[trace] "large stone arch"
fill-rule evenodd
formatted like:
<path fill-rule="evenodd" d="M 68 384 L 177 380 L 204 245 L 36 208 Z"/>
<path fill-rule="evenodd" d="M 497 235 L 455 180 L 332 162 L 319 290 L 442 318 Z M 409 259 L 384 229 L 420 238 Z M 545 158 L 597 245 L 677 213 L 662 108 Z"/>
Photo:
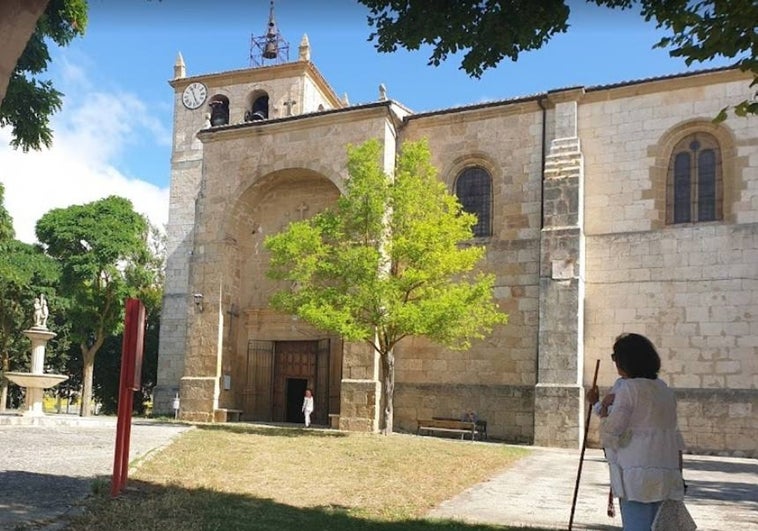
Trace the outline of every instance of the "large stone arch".
<path fill-rule="evenodd" d="M 267 254 L 263 246 L 265 237 L 285 229 L 288 223 L 310 217 L 335 203 L 341 192 L 333 180 L 314 170 L 298 167 L 292 167 L 271 172 L 258 178 L 246 180 L 231 197 L 236 198 L 226 214 L 224 222 L 219 228 L 218 240 L 226 243 L 227 253 L 226 268 L 234 268 L 233 276 L 227 280 L 236 285 L 235 279 L 239 280 L 237 287 L 243 297 L 236 303 L 242 307 L 265 307 L 266 303 L 261 295 L 270 294 L 275 285 L 265 282 L 255 283 L 255 291 L 264 290 L 257 294 L 244 291 L 254 270 L 265 276 Z"/>
<path fill-rule="evenodd" d="M 326 344 L 330 352 L 328 372 L 331 383 L 329 396 L 317 391 L 317 398 L 327 404 L 330 412 L 339 411 L 339 384 L 342 360 L 340 340 L 291 317 L 279 314 L 269 307 L 269 297 L 281 286 L 267 277 L 269 254 L 265 249 L 264 241 L 267 236 L 283 230 L 290 222 L 308 218 L 334 205 L 341 194 L 333 180 L 316 171 L 300 167 L 291 167 L 267 173 L 259 177 L 246 180 L 247 187 L 233 197 L 217 235 L 223 245 L 223 308 L 230 308 L 224 335 L 223 370 L 233 375 L 236 382 L 234 405 L 243 410 L 245 419 L 271 420 L 256 410 L 255 399 L 251 399 L 250 373 L 255 370 L 250 348 L 251 343 L 304 342 Z"/>

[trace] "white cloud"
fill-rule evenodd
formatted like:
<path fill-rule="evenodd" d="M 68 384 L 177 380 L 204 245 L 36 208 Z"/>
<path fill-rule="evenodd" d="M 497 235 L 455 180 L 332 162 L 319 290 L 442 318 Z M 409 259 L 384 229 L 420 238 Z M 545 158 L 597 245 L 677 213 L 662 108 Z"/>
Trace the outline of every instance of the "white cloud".
<path fill-rule="evenodd" d="M 118 160 L 138 139 L 151 144 L 170 145 L 170 132 L 156 119 L 149 116 L 144 104 L 135 95 L 121 92 L 107 92 L 94 90 L 81 69 L 69 69 L 67 82 L 71 85 L 65 92 L 74 96 L 65 98 L 62 111 L 52 119 L 54 137 L 52 149 L 25 153 L 10 148 L 10 129 L 0 129 L 0 180 L 5 186 L 5 206 L 13 218 L 17 239 L 30 243 L 35 242 L 34 227 L 38 219 L 50 209 L 86 203 L 111 195 L 118 195 L 130 199 L 138 212 L 147 216 L 153 224 L 164 227 L 168 216 L 168 188 L 162 188 L 138 177 L 127 176 L 118 167 Z"/>

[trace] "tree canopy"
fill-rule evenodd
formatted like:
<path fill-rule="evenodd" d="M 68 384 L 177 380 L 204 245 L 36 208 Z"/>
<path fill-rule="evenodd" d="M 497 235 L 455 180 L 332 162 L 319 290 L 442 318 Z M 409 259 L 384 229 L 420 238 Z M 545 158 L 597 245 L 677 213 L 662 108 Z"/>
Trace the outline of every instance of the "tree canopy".
<path fill-rule="evenodd" d="M 92 394 L 93 371 L 96 354 L 108 336 L 118 333 L 122 325 L 124 300 L 135 293 L 135 281 L 144 277 L 138 271 L 146 261 L 148 224 L 144 217 L 134 211 L 130 201 L 120 197 L 112 196 L 91 203 L 51 210 L 38 221 L 36 227 L 37 238 L 45 247 L 47 253 L 58 261 L 62 274 L 60 293 L 71 300 L 67 315 L 71 328 L 71 340 L 81 348 L 83 362 L 82 415 L 88 415 Z"/>
<path fill-rule="evenodd" d="M 568 0 L 460 0 L 431 3 L 425 0 L 358 0 L 370 10 L 368 21 L 374 29 L 369 38 L 375 41 L 380 52 L 394 52 L 400 47 L 415 51 L 425 44 L 432 47 L 429 65 L 438 65 L 452 54 L 462 52 L 461 68 L 471 76 L 479 77 L 489 68 L 493 68 L 506 58 L 516 61 L 521 53 L 542 47 L 554 34 L 568 31 L 570 9 Z M 758 87 L 758 33 L 755 28 L 758 20 L 758 4 L 753 0 L 669 0 L 665 2 L 654 0 L 587 0 L 587 2 L 616 9 L 639 9 L 642 17 L 670 33 L 654 46 L 669 49 L 670 56 L 683 58 L 687 64 L 706 61 L 718 57 L 734 58 L 737 66 L 754 74 L 753 86 Z M 737 102 L 735 109 L 736 114 L 758 113 L 758 100 Z"/>
<path fill-rule="evenodd" d="M 272 304 L 277 310 L 296 315 L 319 329 L 331 331 L 350 341 L 365 342 L 382 357 L 385 406 L 383 416 L 385 431 L 392 431 L 394 379 L 394 347 L 406 336 L 423 336 L 452 349 L 468 349 L 473 340 L 485 337 L 495 325 L 506 322 L 507 316 L 499 311 L 493 299 L 494 276 L 476 270 L 485 248 L 469 244 L 476 217 L 463 211 L 458 201 L 437 178 L 426 142 L 405 143 L 400 153 L 393 176 L 386 175 L 380 166 L 382 147 L 378 141 L 373 140 L 348 150 L 348 179 L 345 193 L 334 208 L 323 211 L 310 219 L 290 224 L 285 231 L 267 238 L 265 245 L 271 253 L 269 276 L 287 284 L 272 296 Z"/>
<path fill-rule="evenodd" d="M 42 146 L 49 147 L 52 143 L 52 131 L 50 125 L 50 116 L 59 110 L 62 104 L 62 93 L 55 89 L 51 81 L 38 78 L 45 72 L 51 59 L 49 48 L 50 40 L 60 46 L 65 46 L 75 37 L 83 34 L 87 23 L 87 0 L 50 0 L 46 10 L 37 23 L 36 28 L 26 45 L 9 80 L 6 94 L 0 105 L 0 126 L 12 126 L 12 136 L 11 145 L 24 151 L 31 149 L 39 150 Z"/>

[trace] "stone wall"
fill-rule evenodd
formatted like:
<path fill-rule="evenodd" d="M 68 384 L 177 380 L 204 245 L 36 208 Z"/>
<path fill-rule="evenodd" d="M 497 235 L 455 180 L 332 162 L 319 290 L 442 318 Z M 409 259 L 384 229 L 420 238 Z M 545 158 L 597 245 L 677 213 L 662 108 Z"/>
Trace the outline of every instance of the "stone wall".
<path fill-rule="evenodd" d="M 268 258 L 262 247 L 264 237 L 333 203 L 345 186 L 347 145 L 379 137 L 384 143 L 384 164 L 391 171 L 396 150 L 404 141 L 427 138 L 441 180 L 453 191 L 456 177 L 467 167 L 479 166 L 491 173 L 493 186 L 492 235 L 473 240 L 487 248 L 482 270 L 496 274 L 494 298 L 511 319 L 466 352 L 454 352 L 417 338 L 406 338 L 396 349 L 395 427 L 415 432 L 418 417 L 459 417 L 465 409 L 475 409 L 496 439 L 577 448 L 584 432 L 584 394 L 597 359 L 601 360 L 599 384 L 608 388 L 616 377 L 609 355 L 614 338 L 623 331 L 643 332 L 659 347 L 663 362 L 662 377 L 675 388 L 679 401 L 680 423 L 690 450 L 754 455 L 758 377 L 758 277 L 758 125 L 755 117 L 711 123 L 719 109 L 748 95 L 749 76 L 732 70 L 614 86 L 561 90 L 530 98 L 406 116 L 389 101 L 333 112 L 204 132 L 196 139 L 203 115 L 184 111 L 177 99 L 169 240 L 169 254 L 156 405 L 171 400 L 180 385 L 187 418 L 205 419 L 216 406 L 236 403 L 240 399 L 218 387 L 222 374 L 241 372 L 245 343 L 264 325 L 268 333 L 300 335 L 281 320 L 233 325 L 235 312 L 244 317 L 265 312 L 268 296 L 277 287 L 264 277 Z M 724 217 L 722 221 L 667 226 L 665 191 L 670 152 L 679 138 L 702 129 L 719 141 L 723 155 Z M 340 429 L 377 430 L 381 392 L 377 357 L 355 345 L 344 345 L 340 402 Z M 316 76 L 304 85 L 274 78 L 271 70 L 261 69 L 260 87 L 272 93 L 275 107 L 294 90 L 312 107 L 320 97 L 335 108 L 340 104 Z M 243 72 L 212 75 L 210 85 L 234 101 L 234 123 L 251 88 Z M 198 313 L 191 300 L 192 292 L 203 292 L 206 310 Z M 292 75 L 313 67 L 285 66 Z"/>
<path fill-rule="evenodd" d="M 189 285 L 190 259 L 194 250 L 194 230 L 196 211 L 196 201 L 200 188 L 202 168 L 202 145 L 195 134 L 205 126 L 204 109 L 199 109 L 192 111 L 184 107 L 181 101 L 181 91 L 177 90 L 174 95 L 174 117 L 173 146 L 166 249 L 167 255 L 159 345 L 157 384 L 154 390 L 154 412 L 160 414 L 173 414 L 172 405 L 174 398 L 180 390 L 180 381 L 185 369 L 186 342 L 188 334 L 188 319 L 194 309 L 193 293 Z"/>
<path fill-rule="evenodd" d="M 621 332 L 638 332 L 650 337 L 662 357 L 661 377 L 674 388 L 679 398 L 679 423 L 689 448 L 694 451 L 756 455 L 747 442 L 756 438 L 756 400 L 758 396 L 758 225 L 755 221 L 758 202 L 758 118 L 731 118 L 719 125 L 710 121 L 722 107 L 748 96 L 748 82 L 742 74 L 732 71 L 705 76 L 658 81 L 632 91 L 628 86 L 609 91 L 599 102 L 599 95 L 588 93 L 579 111 L 586 170 L 586 254 L 585 385 L 591 378 L 590 369 L 596 359 L 601 359 L 600 385 L 610 386 L 617 375 L 609 354 L 615 337 Z M 720 144 L 724 185 L 724 220 L 713 222 L 666 225 L 665 187 L 672 147 L 681 138 L 698 130 L 714 136 Z"/>
<path fill-rule="evenodd" d="M 440 171 L 440 177 L 454 193 L 456 177 L 467 167 L 478 166 L 488 171 L 493 179 L 492 235 L 472 240 L 486 248 L 486 257 L 481 268 L 496 275 L 494 298 L 501 310 L 509 316 L 509 324 L 496 327 L 485 340 L 476 341 L 468 351 L 451 351 L 419 338 L 407 338 L 396 349 L 395 427 L 400 430 L 416 432 L 416 419 L 437 416 L 459 418 L 466 409 L 474 409 L 481 418 L 487 420 L 489 436 L 516 442 L 532 442 L 533 422 L 533 386 L 535 382 L 539 291 L 538 278 L 540 223 L 540 191 L 542 114 L 535 101 L 529 100 L 513 106 L 495 106 L 483 105 L 465 111 L 432 113 L 410 117 L 403 129 L 401 141 L 428 140 L 433 163 Z"/>
<path fill-rule="evenodd" d="M 253 125 L 243 128 L 203 131 L 203 176 L 196 203 L 193 247 L 189 264 L 189 291 L 203 293 L 204 312 L 191 311 L 188 326 L 192 331 L 187 337 L 183 378 L 212 378 L 220 381 L 224 373 L 239 365 L 248 337 L 241 335 L 240 328 L 231 336 L 228 323 L 231 314 L 268 307 L 268 299 L 277 286 L 266 278 L 268 263 L 263 245 L 264 238 L 285 228 L 289 222 L 311 216 L 335 201 L 346 175 L 347 145 L 360 143 L 386 131 L 388 105 L 336 114 L 326 119 L 308 119 Z M 199 414 L 211 411 L 227 401 L 222 390 L 217 385 Z M 380 136 L 390 153 L 394 153 L 394 138 Z M 182 406 L 183 415 L 193 414 L 188 407 Z"/>
<path fill-rule="evenodd" d="M 430 419 L 434 417 L 460 418 L 465 411 L 473 410 L 480 420 L 487 420 L 488 438 L 515 443 L 531 444 L 533 440 L 534 422 L 534 388 L 529 386 L 473 384 L 397 383 L 395 394 L 395 430 L 415 433 L 417 428 L 417 419 Z"/>

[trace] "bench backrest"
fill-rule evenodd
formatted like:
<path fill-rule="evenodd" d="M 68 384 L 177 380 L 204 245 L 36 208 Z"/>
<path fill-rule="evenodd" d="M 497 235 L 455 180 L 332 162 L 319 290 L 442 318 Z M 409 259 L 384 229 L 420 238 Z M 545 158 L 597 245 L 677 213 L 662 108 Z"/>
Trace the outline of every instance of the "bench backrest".
<path fill-rule="evenodd" d="M 462 421 L 456 420 L 429 419 L 427 420 L 418 420 L 419 426 L 436 428 L 459 429 L 474 430 L 476 426 L 475 422 Z"/>

